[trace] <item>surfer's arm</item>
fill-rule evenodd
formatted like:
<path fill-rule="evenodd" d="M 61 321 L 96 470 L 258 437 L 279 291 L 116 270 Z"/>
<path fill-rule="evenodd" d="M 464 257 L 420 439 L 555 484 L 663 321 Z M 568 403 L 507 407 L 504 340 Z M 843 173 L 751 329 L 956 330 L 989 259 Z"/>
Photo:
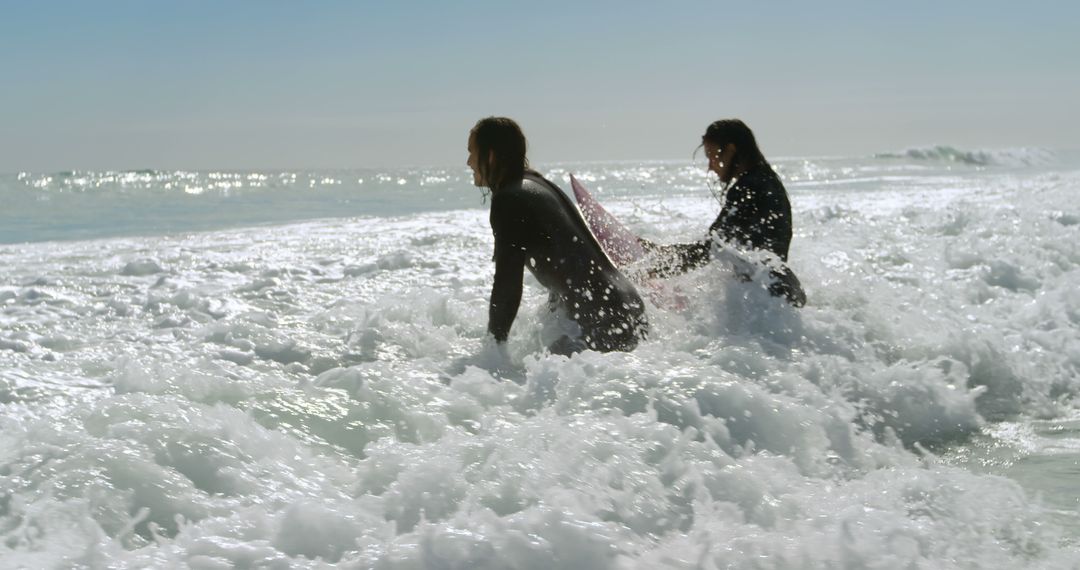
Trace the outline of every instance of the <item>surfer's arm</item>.
<path fill-rule="evenodd" d="M 523 285 L 524 253 L 520 248 L 506 247 L 496 253 L 496 266 L 494 282 L 491 293 L 489 309 L 488 332 L 499 342 L 506 341 L 520 305 Z"/>
<path fill-rule="evenodd" d="M 512 204 L 505 199 L 493 200 L 491 222 L 495 240 L 495 274 L 490 299 L 489 310 L 488 331 L 498 343 L 506 341 L 520 305 L 523 286 L 523 276 L 526 254 L 520 234 L 524 220 L 511 208 Z"/>
<path fill-rule="evenodd" d="M 655 255 L 657 259 L 647 271 L 648 276 L 653 278 L 674 275 L 683 273 L 706 264 L 710 260 L 712 243 L 710 239 L 705 241 L 683 244 L 671 244 L 661 245 L 650 242 L 642 244 L 649 253 Z"/>

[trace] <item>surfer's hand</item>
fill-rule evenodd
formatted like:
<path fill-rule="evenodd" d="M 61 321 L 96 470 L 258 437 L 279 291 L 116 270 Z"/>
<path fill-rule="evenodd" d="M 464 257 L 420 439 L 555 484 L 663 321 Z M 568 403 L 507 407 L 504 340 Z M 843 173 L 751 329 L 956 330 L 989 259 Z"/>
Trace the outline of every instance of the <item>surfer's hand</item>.
<path fill-rule="evenodd" d="M 503 378 L 507 377 L 515 370 L 508 351 L 508 345 L 506 341 L 498 341 L 492 335 L 487 335 L 484 339 L 478 352 L 474 355 L 472 364 L 477 367 L 489 371 L 493 376 Z"/>
<path fill-rule="evenodd" d="M 478 350 L 473 354 L 458 358 L 443 373 L 449 377 L 461 375 L 469 367 L 475 367 L 486 371 L 496 378 L 517 380 L 522 371 L 514 365 L 508 352 L 506 341 L 498 341 L 490 334 L 483 339 Z"/>
<path fill-rule="evenodd" d="M 659 246 L 653 242 L 644 238 L 636 237 L 637 241 L 646 252 L 651 253 L 655 252 Z"/>
<path fill-rule="evenodd" d="M 637 284 L 643 284 L 647 278 L 653 277 L 649 273 L 654 261 L 648 258 L 644 258 L 620 267 L 620 270 L 633 282 Z"/>

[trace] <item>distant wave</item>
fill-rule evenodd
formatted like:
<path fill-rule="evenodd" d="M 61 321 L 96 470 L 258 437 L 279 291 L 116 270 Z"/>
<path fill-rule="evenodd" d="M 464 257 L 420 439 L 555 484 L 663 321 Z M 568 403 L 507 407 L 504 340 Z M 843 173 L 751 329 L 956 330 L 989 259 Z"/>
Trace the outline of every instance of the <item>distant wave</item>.
<path fill-rule="evenodd" d="M 874 158 L 886 158 L 890 159 L 901 158 L 920 160 L 952 162 L 978 166 L 1024 166 L 1047 165 L 1055 159 L 1055 153 L 1047 149 L 1034 147 L 1026 147 L 990 150 L 966 150 L 944 145 L 911 148 L 899 153 L 883 153 L 875 154 Z"/>

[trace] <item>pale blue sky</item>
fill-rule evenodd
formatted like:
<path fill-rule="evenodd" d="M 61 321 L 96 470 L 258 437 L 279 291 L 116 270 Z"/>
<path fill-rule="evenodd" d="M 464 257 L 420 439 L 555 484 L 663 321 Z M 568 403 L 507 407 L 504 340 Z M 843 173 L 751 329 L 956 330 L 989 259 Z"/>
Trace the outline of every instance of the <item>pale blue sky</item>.
<path fill-rule="evenodd" d="M 1076 2 L 831 2 L 757 1 L 733 2 L 501 2 L 187 1 L 27 2 L 3 0 L 0 28 L 0 170 L 363 167 L 464 164 L 466 132 L 479 117 L 502 113 L 518 119 L 529 137 L 533 162 L 689 157 L 708 121 L 740 116 L 755 129 L 767 156 L 867 154 L 929 144 L 950 144 L 965 148 L 1031 146 L 1077 148 L 1080 125 L 1080 41 L 1075 39 L 1080 10 Z"/>

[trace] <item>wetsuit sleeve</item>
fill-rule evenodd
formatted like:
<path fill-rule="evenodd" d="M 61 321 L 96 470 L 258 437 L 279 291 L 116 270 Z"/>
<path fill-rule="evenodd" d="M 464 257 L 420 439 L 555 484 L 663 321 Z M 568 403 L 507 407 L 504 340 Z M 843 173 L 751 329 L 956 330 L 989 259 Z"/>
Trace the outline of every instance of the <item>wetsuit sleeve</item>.
<path fill-rule="evenodd" d="M 658 255 L 659 260 L 650 267 L 647 272 L 650 277 L 660 277 L 684 273 L 690 270 L 707 264 L 711 256 L 711 240 L 705 240 L 700 242 L 660 245 L 652 244 L 647 250 Z"/>
<path fill-rule="evenodd" d="M 498 200 L 493 200 L 491 215 L 491 224 L 495 241 L 495 275 L 490 300 L 489 309 L 488 332 L 499 342 L 506 341 L 520 304 L 523 284 L 523 274 L 526 256 L 524 236 L 525 219 L 520 213 L 520 209 L 514 207 L 513 201 L 507 201 L 505 196 Z"/>

